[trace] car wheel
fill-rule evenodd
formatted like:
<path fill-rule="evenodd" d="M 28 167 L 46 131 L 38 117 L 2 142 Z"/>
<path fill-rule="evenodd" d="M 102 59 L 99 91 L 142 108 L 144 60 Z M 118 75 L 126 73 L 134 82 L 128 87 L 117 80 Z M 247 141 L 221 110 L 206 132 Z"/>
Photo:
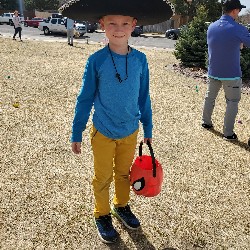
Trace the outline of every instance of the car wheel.
<path fill-rule="evenodd" d="M 45 27 L 44 30 L 44 35 L 49 35 L 50 32 L 48 27 Z"/>
<path fill-rule="evenodd" d="M 27 27 L 28 27 L 28 25 L 25 21 L 24 23 L 24 26 Z"/>
<path fill-rule="evenodd" d="M 174 40 L 178 39 L 177 38 L 176 34 L 174 32 L 170 32 L 168 35 L 168 38 Z"/>
<path fill-rule="evenodd" d="M 14 24 L 12 20 L 9 20 L 9 24 L 10 26 L 14 26 Z"/>

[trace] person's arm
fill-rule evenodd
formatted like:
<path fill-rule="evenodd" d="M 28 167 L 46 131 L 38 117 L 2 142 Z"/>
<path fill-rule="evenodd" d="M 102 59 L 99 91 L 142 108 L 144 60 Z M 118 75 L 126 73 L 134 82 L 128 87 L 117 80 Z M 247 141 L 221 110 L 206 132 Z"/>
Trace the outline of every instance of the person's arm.
<path fill-rule="evenodd" d="M 244 45 L 245 46 L 250 48 L 250 34 L 247 28 L 243 26 L 242 27 L 240 34 L 240 39 L 241 41 Z"/>
<path fill-rule="evenodd" d="M 140 90 L 139 97 L 139 107 L 141 115 L 141 116 L 140 120 L 143 125 L 144 135 L 144 141 L 145 143 L 148 139 L 152 144 L 152 127 L 153 129 L 152 120 L 152 113 L 150 96 L 149 89 L 149 71 L 146 56 L 143 63 L 143 70 L 141 78 Z"/>
<path fill-rule="evenodd" d="M 94 62 L 90 57 L 86 65 L 82 80 L 82 86 L 79 94 L 77 98 L 75 110 L 75 115 L 73 121 L 71 142 L 74 143 L 80 143 L 82 140 L 82 132 L 85 130 L 87 122 L 88 121 L 93 104 L 96 92 L 97 86 L 97 80 L 95 67 Z M 79 144 L 72 144 L 72 148 L 73 152 L 75 152 L 79 152 Z M 73 149 L 74 146 L 75 151 Z"/>
<path fill-rule="evenodd" d="M 17 28 L 15 27 L 16 25 L 15 20 L 15 16 L 13 16 L 12 19 L 14 28 Z"/>

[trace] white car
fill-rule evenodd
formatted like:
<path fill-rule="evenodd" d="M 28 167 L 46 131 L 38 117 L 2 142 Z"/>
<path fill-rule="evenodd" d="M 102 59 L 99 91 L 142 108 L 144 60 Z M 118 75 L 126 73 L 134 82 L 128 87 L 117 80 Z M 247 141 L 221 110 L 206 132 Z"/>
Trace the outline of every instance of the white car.
<path fill-rule="evenodd" d="M 77 22 L 76 24 L 75 22 L 75 28 L 76 32 L 78 32 L 80 36 L 83 36 L 86 32 L 87 34 L 87 28 L 85 23 L 81 22 Z"/>
<path fill-rule="evenodd" d="M 12 25 L 13 25 L 13 19 L 12 21 L 14 13 L 2 13 L 4 14 L 0 15 L 0 24 L 2 23 L 6 23 Z M 23 15 L 19 13 L 19 15 L 21 22 L 24 22 L 24 17 Z"/>
<path fill-rule="evenodd" d="M 38 28 L 39 29 L 44 32 L 44 35 L 49 35 L 51 33 L 67 33 L 66 27 L 65 27 L 63 19 L 59 18 L 50 18 L 43 22 L 40 22 Z"/>
<path fill-rule="evenodd" d="M 65 24 L 65 20 L 61 18 L 51 18 L 43 22 L 40 22 L 38 28 L 39 29 L 44 32 L 44 35 L 48 35 L 52 33 L 58 33 L 67 34 L 67 30 Z M 86 33 L 85 29 L 80 25 L 78 25 L 76 30 L 76 27 L 75 29 L 74 36 L 77 38 Z"/>

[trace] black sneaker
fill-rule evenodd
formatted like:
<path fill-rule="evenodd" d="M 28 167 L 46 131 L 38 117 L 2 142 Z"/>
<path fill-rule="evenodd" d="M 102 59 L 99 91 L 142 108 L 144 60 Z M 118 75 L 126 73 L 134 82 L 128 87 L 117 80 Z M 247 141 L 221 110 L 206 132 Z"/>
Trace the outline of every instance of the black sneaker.
<path fill-rule="evenodd" d="M 134 230 L 139 228 L 140 227 L 140 223 L 139 221 L 133 213 L 131 212 L 129 204 L 124 207 L 116 207 L 118 208 L 113 207 L 111 211 L 112 214 L 116 217 L 128 228 Z"/>
<path fill-rule="evenodd" d="M 118 235 L 117 231 L 114 228 L 112 224 L 112 219 L 110 213 L 109 215 L 101 216 L 98 218 L 94 218 L 96 227 L 97 227 L 98 233 L 99 236 L 103 243 L 114 243 L 117 241 Z"/>
<path fill-rule="evenodd" d="M 208 129 L 208 130 L 213 128 L 213 127 L 212 123 L 211 125 L 203 123 L 202 126 L 203 128 Z"/>
<path fill-rule="evenodd" d="M 223 136 L 223 139 L 226 140 L 230 141 L 237 140 L 237 136 L 234 132 L 234 134 L 230 136 Z"/>

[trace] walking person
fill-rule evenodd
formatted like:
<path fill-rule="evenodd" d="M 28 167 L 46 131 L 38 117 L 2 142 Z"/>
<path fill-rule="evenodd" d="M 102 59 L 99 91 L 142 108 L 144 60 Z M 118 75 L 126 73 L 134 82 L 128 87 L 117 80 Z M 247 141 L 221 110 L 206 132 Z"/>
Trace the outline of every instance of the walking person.
<path fill-rule="evenodd" d="M 209 61 L 208 70 L 208 74 L 209 80 L 208 80 L 206 96 L 205 96 L 202 120 L 202 127 L 208 129 L 214 128 L 213 126 L 211 118 L 215 104 L 215 100 L 221 87 L 223 86 L 226 100 L 226 110 L 224 119 L 223 136 L 224 140 L 237 140 L 237 136 L 234 131 L 234 127 L 236 116 L 238 112 L 238 106 L 241 96 L 242 79 L 241 78 L 242 74 L 240 64 L 240 49 L 243 43 L 245 46 L 250 47 L 250 35 L 246 27 L 236 22 L 235 20 L 238 16 L 242 8 L 246 8 L 246 6 L 242 5 L 239 0 L 225 0 L 222 2 L 223 14 L 220 19 L 211 24 L 210 25 L 207 32 L 208 56 Z"/>
<path fill-rule="evenodd" d="M 172 15 L 172 11 L 169 5 L 161 0 L 149 1 L 146 7 L 146 13 L 140 13 L 132 8 L 128 0 L 122 0 L 118 1 L 106 0 L 103 6 L 100 1 L 92 0 L 89 6 L 84 5 L 81 1 L 66 5 L 62 15 L 71 15 L 79 19 L 83 16 L 87 19 L 94 22 L 93 17 L 100 18 L 100 24 L 110 42 L 106 46 L 90 56 L 86 64 L 82 80 L 82 87 L 76 102 L 75 113 L 72 128 L 72 151 L 76 154 L 81 154 L 82 133 L 85 129 L 93 105 L 94 111 L 92 120 L 93 124 L 90 136 L 94 160 L 93 186 L 95 199 L 94 212 L 94 220 L 100 239 L 106 243 L 114 243 L 118 237 L 118 233 L 113 226 L 112 222 L 111 213 L 121 221 L 128 228 L 136 231 L 140 226 L 140 221 L 131 210 L 129 202 L 130 185 L 129 174 L 135 152 L 140 121 L 142 123 L 144 132 L 144 142 L 152 142 L 152 114 L 149 87 L 149 72 L 147 60 L 145 54 L 129 46 L 128 41 L 137 23 L 137 19 L 150 24 L 156 23 L 160 19 L 164 20 Z M 109 187 L 114 178 L 115 191 L 112 207 L 110 204 Z M 154 16 L 156 12 L 151 10 L 156 6 L 159 8 L 158 15 Z"/>
<path fill-rule="evenodd" d="M 21 36 L 22 27 L 21 26 L 21 20 L 19 16 L 18 17 L 18 12 L 16 9 L 14 12 L 13 20 L 14 28 L 15 32 L 14 33 L 13 40 L 16 40 L 16 38 L 15 38 L 18 32 L 19 36 L 20 41 L 22 41 Z"/>
<path fill-rule="evenodd" d="M 75 24 L 74 25 L 74 20 L 73 20 L 69 18 L 67 18 L 66 21 L 67 36 L 68 40 L 68 45 L 73 46 L 74 28 Z"/>

